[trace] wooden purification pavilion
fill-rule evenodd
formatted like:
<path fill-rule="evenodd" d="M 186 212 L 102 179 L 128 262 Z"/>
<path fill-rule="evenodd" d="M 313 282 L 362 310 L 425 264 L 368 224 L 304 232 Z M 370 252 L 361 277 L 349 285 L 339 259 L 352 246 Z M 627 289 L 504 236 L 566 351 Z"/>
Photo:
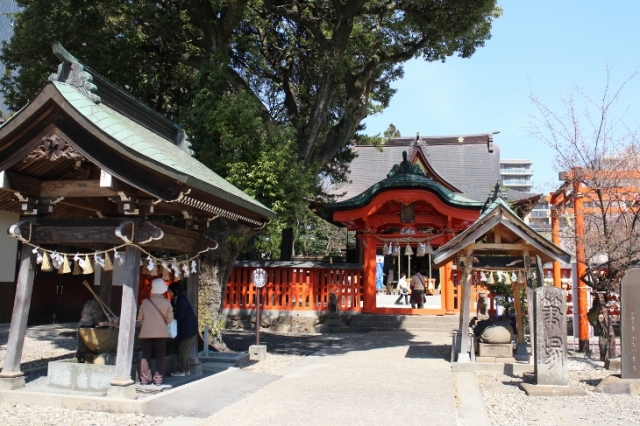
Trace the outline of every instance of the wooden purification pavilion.
<path fill-rule="evenodd" d="M 79 252 L 86 272 L 101 257 L 115 260 L 117 247 L 124 258 L 124 275 L 115 376 L 108 395 L 127 398 L 136 395 L 131 374 L 141 256 L 145 252 L 144 265 L 166 256 L 190 259 L 182 264 L 187 276 L 187 295 L 197 311 L 198 254 L 216 248 L 217 243 L 202 234 L 210 222 L 218 217 L 241 222 L 253 227 L 261 227 L 275 214 L 214 173 L 192 157 L 187 138 L 180 128 L 109 82 L 95 74 L 67 52 L 58 44 L 54 44 L 54 52 L 62 62 L 58 70 L 35 98 L 0 127 L 0 210 L 20 213 L 22 220 L 9 228 L 9 233 L 21 242 L 19 271 L 4 368 L 0 374 L 0 389 L 16 389 L 24 386 L 24 373 L 19 369 L 36 269 L 48 269 L 60 247 L 71 247 Z M 69 259 L 64 258 L 57 271 L 63 273 Z M 104 278 L 100 286 L 111 284 Z"/>
<path fill-rule="evenodd" d="M 518 217 L 504 200 L 494 195 L 492 202 L 473 225 L 442 246 L 432 254 L 435 266 L 442 266 L 453 260 L 464 273 L 461 280 L 462 290 L 462 305 L 460 309 L 460 318 L 459 329 L 462 330 L 460 350 L 456 357 L 458 362 L 470 362 L 471 340 L 466 332 L 470 319 L 472 278 L 477 271 L 489 272 L 502 271 L 517 273 L 518 279 L 512 282 L 518 334 L 518 345 L 524 345 L 520 294 L 520 290 L 526 285 L 528 306 L 533 307 L 533 270 L 539 287 L 543 284 L 543 274 L 542 265 L 546 262 L 556 261 L 568 264 L 571 260 L 571 255 L 530 228 L 523 220 Z M 531 325 L 532 311 L 530 308 L 529 315 Z"/>

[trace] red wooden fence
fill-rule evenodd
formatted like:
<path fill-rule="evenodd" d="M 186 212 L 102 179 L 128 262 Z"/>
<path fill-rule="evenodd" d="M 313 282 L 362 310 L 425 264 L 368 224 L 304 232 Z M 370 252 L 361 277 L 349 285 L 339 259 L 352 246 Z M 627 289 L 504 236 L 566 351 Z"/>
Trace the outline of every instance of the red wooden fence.
<path fill-rule="evenodd" d="M 262 267 L 268 273 L 267 284 L 262 288 L 261 297 L 261 309 L 265 310 L 302 311 L 324 311 L 328 309 L 329 295 L 333 291 L 338 297 L 339 311 L 361 312 L 363 299 L 363 282 L 361 269 L 334 269 L 314 267 Z M 252 282 L 252 271 L 258 267 L 242 266 L 236 266 L 232 271 L 226 290 L 222 309 L 239 309 L 250 310 L 255 309 L 256 301 L 256 289 Z"/>

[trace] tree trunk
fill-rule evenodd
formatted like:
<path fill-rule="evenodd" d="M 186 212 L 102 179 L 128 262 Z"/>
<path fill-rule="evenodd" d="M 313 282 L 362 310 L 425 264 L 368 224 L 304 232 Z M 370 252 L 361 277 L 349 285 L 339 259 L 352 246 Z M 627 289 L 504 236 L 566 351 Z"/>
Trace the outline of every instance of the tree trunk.
<path fill-rule="evenodd" d="M 594 300 L 594 304 L 589 313 L 589 321 L 599 332 L 599 338 L 600 360 L 603 361 L 616 357 L 615 333 L 612 322 L 607 310 L 606 305 L 605 294 L 599 292 Z M 599 319 L 601 315 L 603 319 Z"/>
<path fill-rule="evenodd" d="M 224 328 L 226 320 L 221 313 L 223 300 L 229 277 L 235 261 L 245 243 L 256 234 L 257 230 L 251 228 L 243 224 L 222 218 L 218 218 L 210 224 L 209 228 L 206 232 L 207 236 L 214 239 L 219 245 L 217 250 L 209 251 L 202 256 L 200 270 L 198 292 L 198 317 L 199 331 L 202 337 L 205 325 L 209 327 L 209 340 L 214 350 L 219 351 L 229 351 L 221 337 L 220 331 Z"/>

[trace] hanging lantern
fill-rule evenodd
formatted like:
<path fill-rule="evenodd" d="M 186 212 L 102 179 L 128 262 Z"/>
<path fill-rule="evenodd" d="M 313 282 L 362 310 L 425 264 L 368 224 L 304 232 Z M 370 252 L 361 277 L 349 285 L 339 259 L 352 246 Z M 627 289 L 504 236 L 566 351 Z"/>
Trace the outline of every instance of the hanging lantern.
<path fill-rule="evenodd" d="M 495 283 L 493 272 L 490 271 L 489 273 L 489 277 L 487 283 L 487 284 L 492 285 L 496 284 Z"/>
<path fill-rule="evenodd" d="M 405 249 L 405 255 L 408 256 L 413 255 L 414 253 L 409 243 L 407 243 L 407 245 Z"/>
<path fill-rule="evenodd" d="M 112 271 L 114 267 L 110 257 L 108 253 L 105 253 L 104 263 L 103 270 L 106 271 Z"/>
<path fill-rule="evenodd" d="M 383 255 L 387 255 L 387 254 L 389 247 L 387 242 L 385 242 L 382 249 L 382 253 Z"/>
<path fill-rule="evenodd" d="M 42 259 L 41 270 L 44 272 L 49 272 L 53 270 L 54 269 L 52 265 L 51 264 L 50 258 L 47 252 L 44 252 L 44 256 L 43 254 Z"/>
<path fill-rule="evenodd" d="M 426 253 L 426 246 L 424 243 L 420 242 L 418 245 L 416 256 L 417 257 L 423 257 Z"/>

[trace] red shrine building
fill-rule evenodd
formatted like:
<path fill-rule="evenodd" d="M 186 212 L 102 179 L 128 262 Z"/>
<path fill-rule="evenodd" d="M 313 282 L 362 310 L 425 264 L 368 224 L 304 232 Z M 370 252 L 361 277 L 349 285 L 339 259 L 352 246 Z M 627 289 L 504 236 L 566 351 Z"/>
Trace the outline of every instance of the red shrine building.
<path fill-rule="evenodd" d="M 335 195 L 344 194 L 338 202 L 324 206 L 324 216 L 335 224 L 356 232 L 358 260 L 363 266 L 362 313 L 429 314 L 453 314 L 459 311 L 457 287 L 459 277 L 453 260 L 439 269 L 431 268 L 430 253 L 454 238 L 477 220 L 500 179 L 500 149 L 493 142 L 493 133 L 466 136 L 395 138 L 382 147 L 382 152 L 376 146 L 355 146 L 356 158 L 350 165 L 349 183 L 332 191 Z M 386 306 L 376 297 L 382 284 L 396 283 L 399 274 L 406 273 L 408 277 L 418 271 L 430 277 L 435 300 L 421 309 L 406 307 Z M 517 206 L 525 207 L 537 198 L 525 193 L 507 190 L 505 195 Z M 380 268 L 383 272 L 381 284 Z"/>

